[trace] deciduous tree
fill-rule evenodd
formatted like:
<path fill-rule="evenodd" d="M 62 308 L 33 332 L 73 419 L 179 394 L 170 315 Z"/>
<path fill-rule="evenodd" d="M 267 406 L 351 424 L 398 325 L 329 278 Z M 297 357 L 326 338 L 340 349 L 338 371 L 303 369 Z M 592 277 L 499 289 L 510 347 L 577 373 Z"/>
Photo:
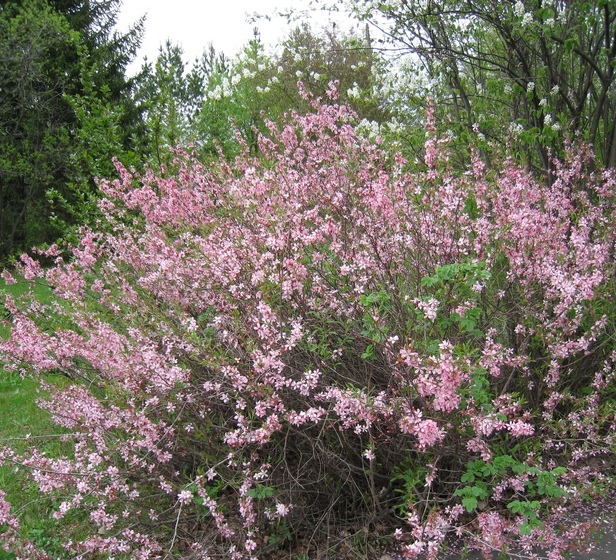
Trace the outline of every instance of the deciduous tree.
<path fill-rule="evenodd" d="M 460 127 L 456 133 L 478 131 L 489 140 L 500 143 L 507 137 L 517 136 L 529 162 L 545 169 L 549 168 L 549 150 L 562 153 L 567 135 L 582 137 L 593 146 L 601 162 L 610 167 L 616 166 L 616 96 L 614 87 L 616 59 L 616 4 L 610 0 L 575 2 L 521 0 L 498 3 L 480 0 L 370 1 L 349 3 L 351 10 L 380 29 L 396 46 L 407 50 L 429 78 L 432 97 L 438 94 L 438 104 Z"/>

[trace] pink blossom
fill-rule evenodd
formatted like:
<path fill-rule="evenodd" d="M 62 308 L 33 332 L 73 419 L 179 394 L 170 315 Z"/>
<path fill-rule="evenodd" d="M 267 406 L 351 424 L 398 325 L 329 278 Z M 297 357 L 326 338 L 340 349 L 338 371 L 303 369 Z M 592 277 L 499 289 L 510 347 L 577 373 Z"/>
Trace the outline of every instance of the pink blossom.
<path fill-rule="evenodd" d="M 363 452 L 363 456 L 370 461 L 374 460 L 375 459 L 375 455 L 373 449 L 369 448 Z"/>
<path fill-rule="evenodd" d="M 487 443 L 483 440 L 479 438 L 474 438 L 467 441 L 466 447 L 469 452 L 479 453 L 482 459 L 487 462 L 491 460 L 493 455 Z"/>
<path fill-rule="evenodd" d="M 516 420 L 508 423 L 507 428 L 511 434 L 515 437 L 530 436 L 534 434 L 535 430 L 533 426 L 528 423 L 521 420 Z"/>
<path fill-rule="evenodd" d="M 291 509 L 291 505 L 285 504 L 278 502 L 276 505 L 276 510 L 277 514 L 281 517 L 285 517 L 289 512 Z"/>
<path fill-rule="evenodd" d="M 192 502 L 193 496 L 192 492 L 188 490 L 182 490 L 178 495 L 178 502 L 183 505 L 188 504 Z"/>
<path fill-rule="evenodd" d="M 4 280 L 6 285 L 9 285 L 17 283 L 16 282 L 15 278 L 13 276 L 8 270 L 4 269 L 1 274 L 1 276 Z"/>
<path fill-rule="evenodd" d="M 436 319 L 439 305 L 439 301 L 435 298 L 431 298 L 426 301 L 424 301 L 417 299 L 414 300 L 415 305 L 422 311 L 426 319 L 430 321 L 434 321 Z"/>
<path fill-rule="evenodd" d="M 40 403 L 60 429 L 67 453 L 48 456 L 34 433 L 21 453 L 0 447 L 0 460 L 58 502 L 52 518 L 69 556 L 155 558 L 175 549 L 206 557 L 210 542 L 219 556 L 246 560 L 279 529 L 282 516 L 292 535 L 304 534 L 306 519 L 348 523 L 380 517 L 382 505 L 408 511 L 407 519 L 386 520 L 404 555 L 437 558 L 449 535 L 458 534 L 474 547 L 505 548 L 521 539 L 513 518 L 503 514 L 513 493 L 531 497 L 538 469 L 566 468 L 567 507 L 576 508 L 593 488 L 610 484 L 601 468 L 614 449 L 610 393 L 615 376 L 612 326 L 616 180 L 613 172 L 597 170 L 580 150 L 552 163 L 549 182 L 508 159 L 484 164 L 475 150 L 466 169 L 449 160 L 448 139 L 438 137 L 433 104 L 428 107 L 424 161 L 414 166 L 355 132 L 356 115 L 333 101 L 323 104 L 306 93 L 308 114 L 291 113 L 284 124 L 270 122 L 252 147 L 241 143 L 236 159 L 202 162 L 182 149 L 172 151 L 169 169 L 132 171 L 115 161 L 118 179 L 101 181 L 101 230 L 81 230 L 70 260 L 63 262 L 58 247 L 39 253 L 55 261 L 44 269 L 31 257 L 23 256 L 16 268 L 28 279 L 47 282 L 53 296 L 40 301 L 30 293 L 3 300 L 11 333 L 0 345 L 5 370 L 39 380 L 62 375 L 62 383 L 43 384 Z M 558 508 L 564 497 L 540 496 L 542 527 L 520 543 L 528 548 L 541 540 L 561 551 L 583 533 L 558 528 Z M 3 537 L 17 557 L 44 558 L 21 534 L 18 516 L 0 493 L 0 523 L 6 528 Z M 457 494 L 470 461 L 495 470 L 480 477 L 490 496 L 469 513 Z M 68 512 L 80 509 L 91 523 L 75 531 Z M 496 458 L 509 455 L 517 467 L 496 468 Z M 453 273 L 431 285 L 435 270 Z"/>

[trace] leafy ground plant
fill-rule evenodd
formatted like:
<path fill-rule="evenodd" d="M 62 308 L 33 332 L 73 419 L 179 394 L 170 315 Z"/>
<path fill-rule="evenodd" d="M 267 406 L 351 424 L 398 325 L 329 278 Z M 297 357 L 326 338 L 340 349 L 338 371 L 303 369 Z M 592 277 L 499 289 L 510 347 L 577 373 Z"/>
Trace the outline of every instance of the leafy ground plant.
<path fill-rule="evenodd" d="M 428 114 L 424 163 L 416 168 L 356 133 L 354 113 L 335 103 L 334 91 L 324 103 L 315 100 L 310 115 L 291 114 L 285 125 L 270 124 L 256 155 L 248 148 L 230 164 L 223 161 L 206 167 L 180 150 L 171 168 L 134 173 L 117 164 L 119 179 L 101 183 L 103 221 L 97 231 L 86 231 L 68 259 L 54 246 L 43 254 L 56 263 L 47 269 L 23 255 L 20 270 L 27 279 L 45 278 L 57 298 L 46 303 L 5 298 L 12 331 L 1 352 L 12 367 L 36 378 L 51 371 L 72 380 L 66 387 L 45 386 L 50 396 L 41 404 L 72 437 L 71 453 L 52 459 L 34 445 L 25 452 L 4 448 L 2 460 L 24 465 L 41 492 L 55 497 L 54 517 L 68 555 L 79 558 L 210 558 L 341 557 L 353 541 L 366 555 L 385 543 L 407 557 L 436 557 L 454 535 L 486 553 L 518 547 L 530 556 L 543 546 L 554 560 L 579 543 L 586 525 L 568 520 L 565 514 L 612 485 L 614 412 L 614 175 L 595 169 L 589 152 L 573 148 L 550 177 L 536 178 L 506 159 L 488 169 L 477 156 L 464 171 L 449 167 L 447 142 L 437 139 L 431 110 Z M 6 549 L 30 546 L 20 536 L 18 516 L 2 501 Z M 77 536 L 73 517 L 87 516 Z"/>

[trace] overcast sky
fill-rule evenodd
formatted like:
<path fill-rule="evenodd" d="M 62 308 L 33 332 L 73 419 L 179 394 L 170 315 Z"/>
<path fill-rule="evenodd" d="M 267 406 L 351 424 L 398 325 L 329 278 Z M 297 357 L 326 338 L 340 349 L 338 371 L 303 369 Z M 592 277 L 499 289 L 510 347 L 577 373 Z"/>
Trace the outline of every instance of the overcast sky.
<path fill-rule="evenodd" d="M 248 40 L 252 39 L 254 26 L 259 27 L 265 45 L 275 45 L 290 29 L 285 19 L 276 16 L 276 9 L 283 11 L 291 7 L 306 10 L 309 0 L 124 0 L 118 22 L 118 29 L 125 30 L 141 16 L 147 14 L 142 45 L 135 62 L 128 71 L 132 73 L 139 69 L 144 56 L 153 62 L 156 58 L 159 46 L 169 39 L 183 48 L 185 54 L 184 58 L 188 63 L 200 56 L 209 43 L 213 44 L 216 50 L 224 52 L 230 57 L 234 56 Z M 270 16 L 270 22 L 263 19 L 249 23 L 248 18 L 256 13 Z M 326 24 L 329 17 L 322 14 L 317 21 L 320 25 Z"/>

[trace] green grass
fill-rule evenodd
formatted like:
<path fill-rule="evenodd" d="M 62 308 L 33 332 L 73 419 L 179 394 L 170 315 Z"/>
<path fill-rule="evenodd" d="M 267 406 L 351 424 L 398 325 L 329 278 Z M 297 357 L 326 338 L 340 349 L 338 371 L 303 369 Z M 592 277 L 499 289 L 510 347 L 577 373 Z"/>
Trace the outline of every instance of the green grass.
<path fill-rule="evenodd" d="M 27 451 L 29 446 L 36 445 L 50 457 L 65 455 L 70 452 L 70 446 L 61 440 L 62 429 L 53 422 L 49 413 L 37 406 L 36 402 L 41 396 L 38 380 L 0 368 L 0 447 L 8 446 L 19 452 Z M 19 516 L 24 536 L 33 541 L 46 550 L 54 557 L 61 558 L 63 553 L 52 516 L 54 505 L 54 498 L 40 495 L 34 484 L 29 480 L 23 468 L 8 464 L 0 467 L 0 488 L 5 492 L 12 507 L 12 512 Z M 36 284 L 32 286 L 24 280 L 8 286 L 0 278 L 0 298 L 3 292 L 15 297 L 22 296 L 30 290 L 33 297 L 42 303 L 49 303 L 53 297 L 51 289 L 43 284 Z M 0 299 L 0 310 L 2 321 L 0 321 L 0 337 L 5 340 L 10 334 L 9 316 Z M 12 560 L 15 556 L 0 549 L 0 560 Z M 46 376 L 45 380 L 52 383 L 66 383 L 62 379 Z"/>
<path fill-rule="evenodd" d="M 21 379 L 17 374 L 0 371 L 0 446 L 7 445 L 19 452 L 27 450 L 28 446 L 36 443 L 50 456 L 62 455 L 66 450 L 66 444 L 59 441 L 60 429 L 52 421 L 48 413 L 35 404 L 39 395 L 37 382 L 31 379 Z M 12 465 L 5 465 L 0 468 L 0 488 L 5 492 L 12 507 L 12 512 L 18 514 L 25 536 L 43 546 L 50 552 L 58 553 L 59 543 L 54 535 L 55 531 L 51 517 L 53 506 L 53 499 L 39 495 L 36 487 L 27 477 L 23 469 Z M 13 557 L 0 550 L 0 560 L 9 559 Z"/>

